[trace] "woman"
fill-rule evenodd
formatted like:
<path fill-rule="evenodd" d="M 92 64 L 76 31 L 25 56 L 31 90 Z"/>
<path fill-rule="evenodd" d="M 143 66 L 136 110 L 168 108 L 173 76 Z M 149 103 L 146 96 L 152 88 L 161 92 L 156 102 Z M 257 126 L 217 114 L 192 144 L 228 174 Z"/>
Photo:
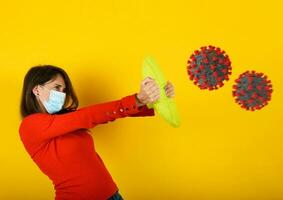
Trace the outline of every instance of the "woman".
<path fill-rule="evenodd" d="M 146 104 L 156 102 L 160 96 L 160 91 L 154 80 L 148 77 L 142 81 L 139 92 L 122 98 L 118 100 L 108 102 L 89 106 L 78 109 L 78 101 L 67 73 L 59 67 L 48 65 L 32 67 L 27 73 L 24 80 L 21 103 L 21 114 L 23 119 L 20 126 L 19 131 L 21 139 L 27 151 L 43 173 L 47 175 L 52 181 L 56 192 L 55 197 L 56 200 L 105 200 L 109 199 L 116 200 L 123 199 L 119 193 L 116 185 L 99 155 L 97 154 L 89 129 L 101 124 L 121 118 L 127 117 L 150 116 L 154 116 L 154 110 L 147 108 Z M 174 92 L 173 86 L 169 81 L 165 88 L 167 97 L 174 97 Z"/>

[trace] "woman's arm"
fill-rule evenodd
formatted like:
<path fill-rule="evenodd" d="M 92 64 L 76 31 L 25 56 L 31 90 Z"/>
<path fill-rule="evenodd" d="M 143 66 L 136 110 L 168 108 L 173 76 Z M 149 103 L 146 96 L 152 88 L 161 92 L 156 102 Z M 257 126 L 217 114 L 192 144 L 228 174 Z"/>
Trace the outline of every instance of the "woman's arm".
<path fill-rule="evenodd" d="M 30 141 L 40 141 L 48 139 L 62 135 L 80 129 L 86 129 L 95 127 L 96 125 L 106 123 L 110 121 L 114 121 L 115 119 L 130 116 L 144 116 L 154 114 L 154 110 L 146 108 L 146 106 L 138 106 L 136 100 L 135 94 L 132 95 L 127 96 L 119 100 L 98 104 L 93 105 L 81 108 L 75 111 L 63 114 L 56 114 L 52 115 L 43 113 L 39 113 L 33 114 L 25 118 L 21 123 L 19 131 L 22 139 Z"/>

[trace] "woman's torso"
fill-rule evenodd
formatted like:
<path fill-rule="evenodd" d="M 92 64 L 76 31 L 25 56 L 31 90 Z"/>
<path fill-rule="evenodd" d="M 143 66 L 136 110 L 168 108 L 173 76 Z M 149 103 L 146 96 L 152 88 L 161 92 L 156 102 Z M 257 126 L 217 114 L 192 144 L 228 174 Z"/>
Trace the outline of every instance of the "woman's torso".
<path fill-rule="evenodd" d="M 56 137 L 36 145 L 29 145 L 26 147 L 32 158 L 44 174 L 46 174 L 53 182 L 56 193 L 56 200 L 69 199 L 91 200 L 95 199 L 100 200 L 105 200 L 117 191 L 117 187 L 100 157 L 95 150 L 95 148 L 92 137 L 87 129 L 81 129 L 70 133 Z"/>

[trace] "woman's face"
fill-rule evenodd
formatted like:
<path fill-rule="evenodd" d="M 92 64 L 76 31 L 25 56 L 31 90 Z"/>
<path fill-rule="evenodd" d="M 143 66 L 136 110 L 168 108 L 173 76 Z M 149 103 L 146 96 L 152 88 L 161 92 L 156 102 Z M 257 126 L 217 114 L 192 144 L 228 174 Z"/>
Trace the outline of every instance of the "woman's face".
<path fill-rule="evenodd" d="M 66 87 L 65 84 L 63 77 L 61 75 L 57 75 L 54 79 L 47 82 L 42 86 L 43 85 L 38 85 L 33 88 L 33 92 L 37 99 L 42 111 L 45 113 L 47 113 L 47 112 L 44 106 L 43 107 L 43 102 L 47 101 L 49 98 L 50 90 L 55 90 L 61 92 L 65 92 Z"/>

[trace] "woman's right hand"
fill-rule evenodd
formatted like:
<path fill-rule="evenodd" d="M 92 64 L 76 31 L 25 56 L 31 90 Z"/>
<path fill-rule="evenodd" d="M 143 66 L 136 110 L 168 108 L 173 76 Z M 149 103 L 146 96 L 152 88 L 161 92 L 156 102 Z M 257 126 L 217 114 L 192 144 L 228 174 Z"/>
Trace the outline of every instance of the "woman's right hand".
<path fill-rule="evenodd" d="M 136 95 L 137 101 L 138 106 L 142 106 L 147 104 L 150 103 L 155 103 L 160 97 L 160 89 L 155 80 L 150 77 L 147 77 L 143 80 L 142 80 L 139 93 Z"/>

